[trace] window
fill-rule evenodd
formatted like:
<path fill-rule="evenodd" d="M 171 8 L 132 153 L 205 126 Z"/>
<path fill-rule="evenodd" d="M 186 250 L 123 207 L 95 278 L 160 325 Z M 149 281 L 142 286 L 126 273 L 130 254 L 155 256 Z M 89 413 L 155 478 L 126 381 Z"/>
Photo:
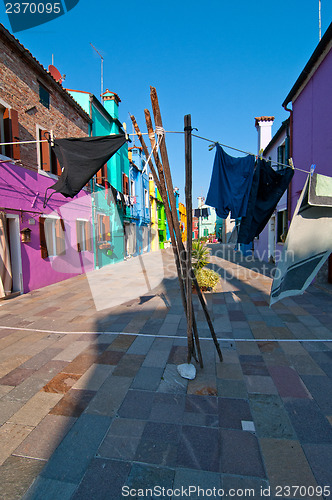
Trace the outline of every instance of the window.
<path fill-rule="evenodd" d="M 97 172 L 96 177 L 96 183 L 100 185 L 106 186 L 107 180 L 108 182 L 107 171 L 107 163 L 105 163 L 101 169 Z"/>
<path fill-rule="evenodd" d="M 7 108 L 0 104 L 0 143 L 6 142 L 5 143 L 15 142 L 20 140 L 19 133 L 18 112 L 11 108 Z M 0 147 L 0 153 L 8 157 L 15 159 L 20 159 L 20 144 L 13 144 L 15 145 L 8 144 Z"/>
<path fill-rule="evenodd" d="M 39 165 L 41 170 L 57 175 L 61 175 L 61 167 L 59 162 L 49 142 L 39 142 Z M 40 141 L 44 141 L 50 139 L 51 133 L 46 130 L 39 129 L 38 133 Z"/>
<path fill-rule="evenodd" d="M 284 210 L 282 211 L 277 212 L 277 243 L 284 243 L 285 241 L 288 230 L 288 210 Z"/>
<path fill-rule="evenodd" d="M 40 241 L 41 255 L 43 259 L 53 256 L 59 255 L 63 255 L 66 253 L 65 246 L 65 228 L 63 219 L 59 218 L 43 217 L 39 217 Z"/>
<path fill-rule="evenodd" d="M 111 241 L 111 239 L 110 218 L 107 216 L 102 214 L 98 214 L 97 217 L 98 237 L 98 241 Z"/>
<path fill-rule="evenodd" d="M 123 172 L 122 176 L 123 194 L 128 195 L 129 195 L 129 181 L 128 176 L 124 173 Z"/>
<path fill-rule="evenodd" d="M 50 105 L 50 94 L 48 90 L 41 84 L 39 84 L 39 102 L 44 106 L 49 109 Z"/>
<path fill-rule="evenodd" d="M 87 251 L 91 251 L 91 241 L 90 222 L 86 220 L 83 220 L 77 219 L 76 222 L 77 245 L 77 251 L 80 252 Z"/>
<path fill-rule="evenodd" d="M 149 197 L 148 190 L 146 189 L 144 189 L 144 193 L 145 207 L 148 208 L 149 206 Z"/>

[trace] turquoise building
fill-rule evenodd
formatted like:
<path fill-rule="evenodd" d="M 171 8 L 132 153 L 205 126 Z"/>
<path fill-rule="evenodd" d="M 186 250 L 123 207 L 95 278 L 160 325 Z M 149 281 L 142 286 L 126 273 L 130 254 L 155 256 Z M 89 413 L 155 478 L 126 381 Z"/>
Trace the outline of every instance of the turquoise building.
<path fill-rule="evenodd" d="M 124 225 L 125 237 L 125 244 L 126 256 L 131 256 L 141 254 L 150 251 L 150 242 L 151 238 L 150 231 L 150 210 L 149 187 L 149 179 L 146 166 L 146 159 L 142 147 L 134 145 L 128 149 L 129 163 L 130 200 L 130 220 L 126 220 Z"/>
<path fill-rule="evenodd" d="M 128 149 L 127 142 L 118 151 L 96 175 L 90 182 L 92 205 L 94 262 L 96 269 L 109 264 L 123 260 L 126 254 L 124 225 L 131 220 L 129 192 L 129 170 Z M 106 135 L 124 133 L 121 123 L 118 118 L 118 108 L 121 101 L 117 94 L 107 89 L 102 95 L 103 104 L 92 94 L 88 92 L 67 90 L 72 96 L 89 115 L 92 119 L 91 130 L 91 136 L 97 137 Z"/>

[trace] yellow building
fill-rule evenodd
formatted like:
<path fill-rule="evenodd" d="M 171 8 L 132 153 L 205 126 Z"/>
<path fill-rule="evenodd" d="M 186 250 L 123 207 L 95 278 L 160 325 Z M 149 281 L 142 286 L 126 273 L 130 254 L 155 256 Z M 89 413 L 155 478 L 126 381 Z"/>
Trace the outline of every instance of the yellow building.
<path fill-rule="evenodd" d="M 152 176 L 150 173 L 149 180 L 149 188 L 150 206 L 151 214 L 150 212 L 151 228 L 151 251 L 155 251 L 159 249 L 159 245 L 158 222 L 158 217 L 157 204 L 156 189 L 154 181 Z"/>
<path fill-rule="evenodd" d="M 184 243 L 187 239 L 187 219 L 186 208 L 184 204 L 183 203 L 179 203 L 178 209 L 179 211 L 179 220 L 181 232 L 182 240 Z"/>

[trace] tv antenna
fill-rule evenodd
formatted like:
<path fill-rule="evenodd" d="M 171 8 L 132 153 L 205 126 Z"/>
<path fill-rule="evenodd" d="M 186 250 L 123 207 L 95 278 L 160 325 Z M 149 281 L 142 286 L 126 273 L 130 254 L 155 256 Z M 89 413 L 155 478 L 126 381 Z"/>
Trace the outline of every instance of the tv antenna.
<path fill-rule="evenodd" d="M 97 53 L 100 56 L 101 60 L 101 95 L 103 92 L 103 62 L 104 58 L 103 57 L 100 53 L 92 44 L 91 42 L 90 44 L 92 47 Z"/>

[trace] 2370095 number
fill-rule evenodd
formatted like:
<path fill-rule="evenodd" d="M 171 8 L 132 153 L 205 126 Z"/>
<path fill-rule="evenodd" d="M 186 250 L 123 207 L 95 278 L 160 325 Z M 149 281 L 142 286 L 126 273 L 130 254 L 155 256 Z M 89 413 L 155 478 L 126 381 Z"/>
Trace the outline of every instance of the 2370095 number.
<path fill-rule="evenodd" d="M 5 5 L 7 14 L 52 14 L 50 13 L 59 14 L 61 11 L 61 5 L 59 2 L 55 3 L 45 3 L 47 4 L 39 3 L 28 3 L 30 2 L 19 3 L 6 3 Z"/>
<path fill-rule="evenodd" d="M 325 497 L 329 497 L 331 493 L 330 486 L 301 486 L 293 485 L 291 486 L 276 486 L 275 491 L 275 496 L 284 498 L 291 497 L 312 497 L 324 495 Z"/>

